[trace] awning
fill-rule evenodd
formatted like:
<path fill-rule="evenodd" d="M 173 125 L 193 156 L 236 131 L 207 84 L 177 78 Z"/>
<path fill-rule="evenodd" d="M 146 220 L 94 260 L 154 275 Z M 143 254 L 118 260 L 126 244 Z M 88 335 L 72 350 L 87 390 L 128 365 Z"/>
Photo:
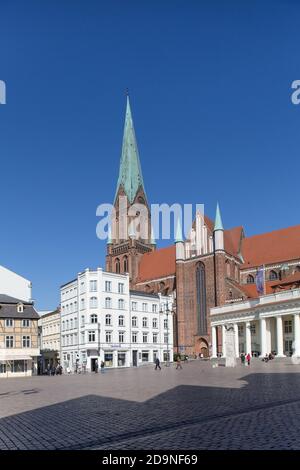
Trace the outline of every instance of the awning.
<path fill-rule="evenodd" d="M 4 357 L 0 357 L 0 362 L 2 362 L 14 360 L 31 360 L 32 358 L 31 356 L 27 355 L 7 355 Z"/>

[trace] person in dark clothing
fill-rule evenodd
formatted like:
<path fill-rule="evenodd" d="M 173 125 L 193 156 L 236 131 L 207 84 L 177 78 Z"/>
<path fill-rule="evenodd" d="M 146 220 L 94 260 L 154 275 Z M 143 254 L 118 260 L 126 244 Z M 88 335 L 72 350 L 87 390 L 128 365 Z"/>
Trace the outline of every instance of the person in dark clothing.
<path fill-rule="evenodd" d="M 245 356 L 243 352 L 240 357 L 241 357 L 241 364 L 244 365 L 245 363 Z"/>
<path fill-rule="evenodd" d="M 98 373 L 98 360 L 95 361 L 95 367 L 94 365 L 95 368 L 94 369 L 95 373 Z"/>
<path fill-rule="evenodd" d="M 100 368 L 101 366 L 101 373 L 104 373 L 105 369 L 103 368 L 105 368 L 105 364 L 104 361 L 101 361 Z"/>
<path fill-rule="evenodd" d="M 160 370 L 161 370 L 160 361 L 158 357 L 155 359 L 155 370 L 159 369 Z"/>

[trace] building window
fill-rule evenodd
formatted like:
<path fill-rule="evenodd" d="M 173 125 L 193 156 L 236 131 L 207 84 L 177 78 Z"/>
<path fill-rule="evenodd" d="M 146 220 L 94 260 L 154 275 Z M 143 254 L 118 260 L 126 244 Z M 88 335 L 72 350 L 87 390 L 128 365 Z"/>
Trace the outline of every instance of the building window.
<path fill-rule="evenodd" d="M 255 324 L 251 324 L 250 327 L 251 334 L 254 335 L 256 334 L 256 325 Z"/>
<path fill-rule="evenodd" d="M 164 335 L 164 343 L 168 344 L 166 343 L 168 343 L 168 338 L 169 336 L 166 332 Z"/>
<path fill-rule="evenodd" d="M 105 318 L 105 324 L 108 326 L 112 325 L 111 324 L 111 315 L 106 315 Z"/>
<path fill-rule="evenodd" d="M 146 328 L 148 327 L 148 319 L 145 317 L 143 317 L 142 322 L 143 327 Z"/>
<path fill-rule="evenodd" d="M 84 344 L 85 342 L 85 333 L 83 330 L 81 333 L 81 344 Z"/>
<path fill-rule="evenodd" d="M 70 319 L 70 329 L 73 329 L 73 319 Z"/>
<path fill-rule="evenodd" d="M 81 310 L 85 309 L 85 301 L 83 297 L 81 300 L 81 305 L 80 303 L 81 309 Z"/>
<path fill-rule="evenodd" d="M 226 260 L 226 273 L 227 277 L 230 277 L 231 271 L 230 273 L 231 269 L 230 264 L 228 260 Z"/>
<path fill-rule="evenodd" d="M 65 329 L 65 321 L 62 321 L 62 331 L 66 330 Z"/>
<path fill-rule="evenodd" d="M 168 319 L 164 319 L 164 329 L 167 329 L 168 327 Z"/>
<path fill-rule="evenodd" d="M 13 327 L 14 323 L 13 324 L 13 319 L 6 319 L 5 322 L 6 327 Z"/>
<path fill-rule="evenodd" d="M 26 328 L 30 327 L 30 320 L 28 319 L 23 319 L 22 321 L 22 325 L 25 329 Z"/>
<path fill-rule="evenodd" d="M 203 263 L 199 263 L 196 270 L 196 278 L 197 300 L 197 308 L 198 330 L 198 335 L 207 335 L 207 327 L 206 294 L 206 284 L 205 267 Z"/>
<path fill-rule="evenodd" d="M 247 284 L 254 284 L 254 276 L 250 274 L 248 275 L 246 280 Z"/>
<path fill-rule="evenodd" d="M 158 328 L 158 319 L 157 318 L 153 318 L 152 321 L 152 327 L 154 328 Z"/>
<path fill-rule="evenodd" d="M 269 274 L 269 280 L 276 280 L 278 279 L 278 275 L 276 271 L 272 270 L 271 270 Z"/>
<path fill-rule="evenodd" d="M 133 332 L 132 335 L 132 343 L 137 343 L 137 332 Z"/>
<path fill-rule="evenodd" d="M 119 299 L 118 301 L 118 305 L 119 309 L 123 309 L 125 308 L 125 304 L 123 299 Z"/>
<path fill-rule="evenodd" d="M 147 351 L 142 351 L 142 362 L 149 362 L 149 352 Z"/>
<path fill-rule="evenodd" d="M 105 281 L 105 291 L 107 292 L 111 292 L 111 281 Z"/>
<path fill-rule="evenodd" d="M 30 336 L 23 336 L 22 339 L 22 344 L 23 348 L 30 348 Z"/>
<path fill-rule="evenodd" d="M 97 308 L 98 306 L 98 301 L 97 297 L 91 297 L 90 300 L 90 308 Z"/>
<path fill-rule="evenodd" d="M 14 346 L 14 337 L 12 336 L 6 336 L 6 348 L 13 348 Z"/>
<path fill-rule="evenodd" d="M 137 317 L 135 316 L 133 317 L 132 318 L 132 327 L 137 327 Z"/>
<path fill-rule="evenodd" d="M 17 312 L 19 313 L 23 313 L 24 309 L 24 307 L 22 303 L 19 303 L 17 306 Z"/>
<path fill-rule="evenodd" d="M 244 332 L 244 327 L 243 325 L 239 325 L 238 328 L 238 334 L 239 336 L 243 336 Z"/>
<path fill-rule="evenodd" d="M 90 317 L 91 322 L 92 324 L 96 324 L 97 322 L 97 316 L 96 314 L 92 314 Z"/>
<path fill-rule="evenodd" d="M 88 334 L 88 341 L 91 342 L 95 342 L 95 331 L 89 331 Z"/>
<path fill-rule="evenodd" d="M 106 337 L 106 343 L 111 343 L 112 335 L 110 331 L 106 331 L 105 335 Z"/>
<path fill-rule="evenodd" d="M 118 355 L 118 365 L 119 367 L 127 365 L 126 364 L 126 353 L 123 353 L 119 352 Z"/>
<path fill-rule="evenodd" d="M 85 318 L 83 314 L 81 317 L 81 326 L 82 328 L 85 324 Z"/>
<path fill-rule="evenodd" d="M 143 303 L 142 306 L 142 310 L 143 312 L 147 312 L 148 310 L 147 306 L 148 308 L 147 303 Z"/>
<path fill-rule="evenodd" d="M 129 272 L 128 265 L 128 257 L 126 256 L 124 256 L 123 261 L 124 272 L 127 273 Z"/>
<path fill-rule="evenodd" d="M 116 273 L 120 273 L 120 262 L 119 258 L 117 258 L 115 264 L 115 271 Z"/>
<path fill-rule="evenodd" d="M 124 343 L 124 332 L 122 331 L 123 332 L 119 332 L 119 343 Z"/>
<path fill-rule="evenodd" d="M 137 302 L 132 302 L 132 310 L 135 311 L 137 310 Z"/>
<path fill-rule="evenodd" d="M 80 287 L 80 293 L 84 293 L 85 291 L 85 283 L 83 282 L 81 282 Z"/>
<path fill-rule="evenodd" d="M 110 308 L 112 307 L 111 302 L 111 298 L 107 297 L 105 300 L 105 308 Z"/>
<path fill-rule="evenodd" d="M 284 330 L 286 334 L 292 333 L 293 331 L 292 320 L 287 320 L 289 321 L 284 321 Z"/>
<path fill-rule="evenodd" d="M 119 317 L 119 326 L 124 326 L 124 317 L 125 316 L 121 315 Z"/>
<path fill-rule="evenodd" d="M 157 304 L 152 304 L 152 313 L 157 313 Z"/>
<path fill-rule="evenodd" d="M 157 333 L 153 333 L 153 343 L 157 343 L 158 335 Z"/>
<path fill-rule="evenodd" d="M 124 292 L 124 284 L 122 283 L 118 283 L 118 292 L 119 294 L 123 294 Z"/>
<path fill-rule="evenodd" d="M 97 290 L 97 280 L 90 280 L 90 292 L 96 292 Z"/>
<path fill-rule="evenodd" d="M 148 343 L 148 333 L 143 333 L 143 343 Z"/>

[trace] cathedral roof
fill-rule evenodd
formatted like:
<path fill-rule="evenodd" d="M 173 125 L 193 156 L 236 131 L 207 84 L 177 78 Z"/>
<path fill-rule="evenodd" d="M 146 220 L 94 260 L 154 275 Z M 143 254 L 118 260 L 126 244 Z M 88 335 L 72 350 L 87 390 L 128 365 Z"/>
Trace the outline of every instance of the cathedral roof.
<path fill-rule="evenodd" d="M 138 282 L 140 282 L 157 279 L 163 278 L 171 275 L 175 275 L 176 267 L 176 249 L 174 244 L 165 248 L 162 248 L 152 252 L 146 253 L 142 256 L 139 266 L 139 275 Z"/>
<path fill-rule="evenodd" d="M 122 187 L 130 203 L 132 203 L 140 186 L 145 191 L 137 144 L 133 122 L 128 95 L 127 100 L 125 120 L 123 139 L 122 150 L 119 173 L 115 198 L 116 199 L 119 188 Z"/>
<path fill-rule="evenodd" d="M 243 268 L 247 268 L 259 266 L 265 264 L 270 264 L 289 260 L 300 259 L 300 225 L 290 227 L 250 237 L 244 238 L 242 244 L 242 253 L 244 260 Z"/>

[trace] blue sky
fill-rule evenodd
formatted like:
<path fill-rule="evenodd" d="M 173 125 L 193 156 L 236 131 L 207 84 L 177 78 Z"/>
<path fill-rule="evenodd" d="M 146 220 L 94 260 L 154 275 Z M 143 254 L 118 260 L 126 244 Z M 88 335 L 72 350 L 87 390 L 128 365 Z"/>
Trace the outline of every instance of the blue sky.
<path fill-rule="evenodd" d="M 204 203 L 206 212 L 213 217 L 216 203 L 219 199 L 225 228 L 243 224 L 247 236 L 299 223 L 299 200 L 300 106 L 291 105 L 291 82 L 300 78 L 300 5 L 298 1 L 204 1 L 196 0 L 92 1 L 74 0 L 16 1 L 2 0 L 0 8 L 0 80 L 5 80 L 7 87 L 7 105 L 0 105 L 0 152 L 1 170 L 0 199 L 1 226 L 0 235 L 0 263 L 32 280 L 37 307 L 41 309 L 55 308 L 59 301 L 59 286 L 87 267 L 105 266 L 105 244 L 96 238 L 96 208 L 100 203 L 113 201 L 118 173 L 125 109 L 125 89 L 129 87 L 132 108 L 147 195 L 151 203 Z"/>

